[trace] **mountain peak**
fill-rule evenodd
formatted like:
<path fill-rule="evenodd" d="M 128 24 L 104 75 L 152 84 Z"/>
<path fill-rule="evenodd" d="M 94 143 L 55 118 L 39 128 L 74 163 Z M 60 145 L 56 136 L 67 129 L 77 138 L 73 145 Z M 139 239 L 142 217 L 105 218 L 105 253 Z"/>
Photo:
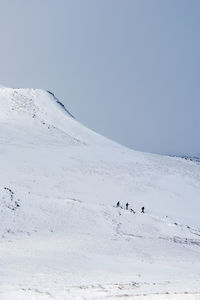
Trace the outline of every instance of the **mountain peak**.
<path fill-rule="evenodd" d="M 55 142 L 59 143 L 61 142 L 70 145 L 79 143 L 83 144 L 92 142 L 97 143 L 107 140 L 85 127 L 77 121 L 67 109 L 62 102 L 60 102 L 52 92 L 43 89 L 23 88 L 16 88 L 0 87 L 0 117 L 1 127 L 8 133 L 4 135 L 4 141 L 6 136 L 12 136 L 12 142 L 16 139 L 18 143 L 24 137 L 28 143 L 37 143 L 40 136 L 41 138 L 41 143 L 47 140 L 51 144 Z M 18 133 L 13 134 L 14 130 Z"/>
<path fill-rule="evenodd" d="M 60 110 L 65 113 L 69 117 L 73 117 L 69 111 L 65 107 L 55 96 L 54 94 L 49 91 L 44 90 L 40 89 L 24 88 L 14 88 L 0 87 L 0 119 L 16 119 L 29 116 L 29 117 L 36 118 L 42 120 L 52 119 L 52 116 L 56 114 L 56 111 Z"/>

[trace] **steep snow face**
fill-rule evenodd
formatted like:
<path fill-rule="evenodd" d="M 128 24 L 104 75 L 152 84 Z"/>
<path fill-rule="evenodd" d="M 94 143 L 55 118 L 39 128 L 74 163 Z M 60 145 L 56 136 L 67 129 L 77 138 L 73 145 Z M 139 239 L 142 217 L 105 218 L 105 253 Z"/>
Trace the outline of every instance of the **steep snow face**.
<path fill-rule="evenodd" d="M 58 101 L 54 95 L 50 92 L 42 90 L 36 89 L 26 89 L 0 88 L 0 119 L 17 119 L 21 118 L 22 119 L 28 116 L 37 119 L 41 121 L 45 121 L 48 123 L 52 123 L 54 126 L 56 122 L 62 115 L 65 111 L 65 117 L 72 116 L 67 110 L 63 104 Z M 59 104 L 61 109 L 59 111 Z"/>
<path fill-rule="evenodd" d="M 132 151 L 109 140 L 84 127 L 73 118 L 51 93 L 40 90 L 0 88 L 0 254 L 0 299 L 42 299 L 91 299 L 116 296 L 144 294 L 162 292 L 199 292 L 200 264 L 200 165 L 193 161 Z M 141 213 L 141 206 L 145 206 L 145 214 Z M 121 207 L 115 208 L 119 200 Z M 124 208 L 128 201 L 129 209 Z"/>
<path fill-rule="evenodd" d="M 6 136 L 13 142 L 17 139 L 15 142 L 26 143 L 43 143 L 48 141 L 51 144 L 56 139 L 58 143 L 71 144 L 83 144 L 93 142 L 102 144 L 105 139 L 75 121 L 71 114 L 60 101 L 56 98 L 54 94 L 48 91 L 37 89 L 23 89 L 3 88 L 0 88 L 0 116 L 1 126 L 4 132 L 4 137 Z M 21 134 L 22 131 L 26 134 Z"/>

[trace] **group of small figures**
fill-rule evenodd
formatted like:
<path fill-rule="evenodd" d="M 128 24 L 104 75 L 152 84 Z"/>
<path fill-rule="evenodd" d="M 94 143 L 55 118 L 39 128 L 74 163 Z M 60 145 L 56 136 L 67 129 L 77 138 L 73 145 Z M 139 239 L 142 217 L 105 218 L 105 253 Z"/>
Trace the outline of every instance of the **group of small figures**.
<path fill-rule="evenodd" d="M 120 202 L 118 200 L 116 207 L 118 207 L 122 208 L 124 207 L 120 206 Z M 145 209 L 143 206 L 141 209 L 141 213 L 145 213 Z M 126 210 L 130 209 L 127 207 L 129 207 L 129 203 L 126 203 Z M 136 212 L 132 209 L 131 208 L 131 212 L 135 213 Z"/>

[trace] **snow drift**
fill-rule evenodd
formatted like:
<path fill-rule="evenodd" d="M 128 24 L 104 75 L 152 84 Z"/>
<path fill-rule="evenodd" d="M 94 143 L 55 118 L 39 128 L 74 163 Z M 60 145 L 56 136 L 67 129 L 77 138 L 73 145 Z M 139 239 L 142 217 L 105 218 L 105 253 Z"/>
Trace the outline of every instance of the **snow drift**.
<path fill-rule="evenodd" d="M 128 149 L 97 134 L 77 122 L 59 100 L 51 93 L 44 90 L 0 88 L 0 220 L 1 245 L 0 250 L 0 299 L 74 299 L 106 297 L 143 295 L 145 293 L 198 293 L 200 273 L 200 164 L 183 159 L 138 152 Z M 130 210 L 124 209 L 127 201 L 130 205 Z M 145 206 L 145 214 L 141 214 L 141 206 Z M 119 200 L 122 208 L 115 208 Z"/>

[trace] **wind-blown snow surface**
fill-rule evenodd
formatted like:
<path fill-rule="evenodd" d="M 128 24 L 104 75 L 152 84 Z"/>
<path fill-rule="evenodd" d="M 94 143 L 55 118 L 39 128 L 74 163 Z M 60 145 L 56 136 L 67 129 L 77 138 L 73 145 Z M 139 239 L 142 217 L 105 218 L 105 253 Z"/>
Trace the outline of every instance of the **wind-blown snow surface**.
<path fill-rule="evenodd" d="M 41 90 L 0 88 L 0 95 L 0 244 L 0 299 L 99 299 L 120 297 L 120 299 L 143 299 L 143 294 L 149 294 L 148 299 L 199 299 L 200 283 L 200 164 L 182 159 L 137 152 L 128 149 L 101 136 L 86 128 L 75 120 L 51 93 Z M 124 209 L 127 201 L 136 213 Z M 145 206 L 146 214 L 140 214 L 141 206 Z M 115 208 L 118 200 L 124 208 Z"/>

